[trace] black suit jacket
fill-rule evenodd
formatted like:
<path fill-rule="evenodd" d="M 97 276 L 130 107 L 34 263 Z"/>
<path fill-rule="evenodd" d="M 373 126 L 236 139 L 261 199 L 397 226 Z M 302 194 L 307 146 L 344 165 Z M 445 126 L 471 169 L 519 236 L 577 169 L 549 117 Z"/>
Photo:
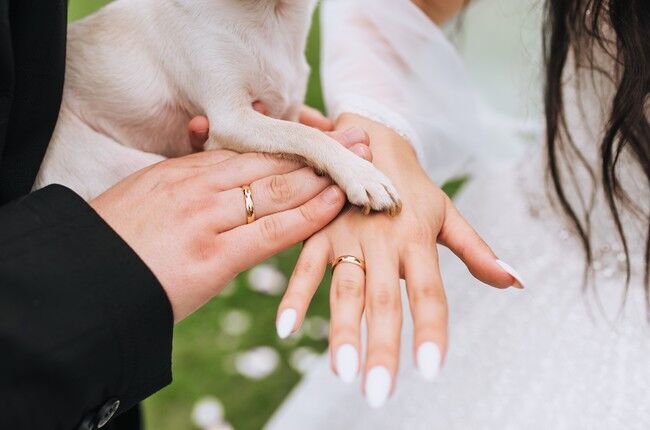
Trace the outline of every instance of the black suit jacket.
<path fill-rule="evenodd" d="M 0 429 L 94 429 L 116 410 L 119 415 L 171 381 L 171 341 L 173 322 L 170 304 L 156 278 L 124 241 L 78 196 L 67 188 L 55 185 L 30 194 L 30 190 L 54 128 L 61 100 L 64 75 L 67 0 L 0 0 Z M 102 428 L 139 428 L 137 410 L 112 420 Z"/>

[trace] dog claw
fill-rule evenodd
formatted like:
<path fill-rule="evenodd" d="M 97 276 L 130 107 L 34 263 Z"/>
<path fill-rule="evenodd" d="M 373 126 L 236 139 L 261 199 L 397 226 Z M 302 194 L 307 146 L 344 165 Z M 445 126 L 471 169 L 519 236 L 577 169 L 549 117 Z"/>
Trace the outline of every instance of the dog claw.
<path fill-rule="evenodd" d="M 401 202 L 396 202 L 396 204 L 390 208 L 389 208 L 388 212 L 389 216 L 394 217 L 398 216 L 400 214 L 402 210 L 402 206 Z"/>
<path fill-rule="evenodd" d="M 346 174 L 335 178 L 335 180 L 345 191 L 350 202 L 359 207 L 361 212 L 365 215 L 369 215 L 372 211 L 383 212 L 393 217 L 398 215 L 401 211 L 402 205 L 398 194 L 388 178 L 371 164 L 362 159 L 354 158 L 354 165 L 348 169 L 343 170 Z"/>

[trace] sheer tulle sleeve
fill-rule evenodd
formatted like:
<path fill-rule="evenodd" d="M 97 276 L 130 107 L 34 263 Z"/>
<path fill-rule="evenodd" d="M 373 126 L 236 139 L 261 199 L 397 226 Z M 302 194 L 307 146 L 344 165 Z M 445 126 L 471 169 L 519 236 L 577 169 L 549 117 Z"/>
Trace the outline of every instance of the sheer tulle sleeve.
<path fill-rule="evenodd" d="M 324 0 L 322 7 L 322 78 L 328 113 L 334 118 L 345 112 L 359 114 L 388 126 L 411 142 L 422 162 L 439 182 L 463 171 L 463 167 L 471 160 L 483 155 L 482 137 L 483 133 L 476 100 L 460 57 L 443 32 L 409 0 Z"/>

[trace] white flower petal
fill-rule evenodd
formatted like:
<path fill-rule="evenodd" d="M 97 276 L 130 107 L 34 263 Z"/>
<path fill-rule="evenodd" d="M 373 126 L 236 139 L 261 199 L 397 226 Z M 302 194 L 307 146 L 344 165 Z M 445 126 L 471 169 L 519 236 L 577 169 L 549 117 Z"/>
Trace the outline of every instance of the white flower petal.
<path fill-rule="evenodd" d="M 221 320 L 222 331 L 231 336 L 239 336 L 245 333 L 250 328 L 252 319 L 249 313 L 239 310 L 232 310 L 225 313 Z"/>
<path fill-rule="evenodd" d="M 305 330 L 306 334 L 310 339 L 315 340 L 323 340 L 328 338 L 329 332 L 329 321 L 322 317 L 318 316 L 314 316 L 306 319 L 305 324 Z"/>
<path fill-rule="evenodd" d="M 287 280 L 284 274 L 275 266 L 268 264 L 263 264 L 255 267 L 248 274 L 248 281 L 251 289 L 257 292 L 269 295 L 280 295 L 285 289 L 287 284 Z"/>
<path fill-rule="evenodd" d="M 198 427 L 204 429 L 213 427 L 219 424 L 223 421 L 224 413 L 224 408 L 220 401 L 214 397 L 207 396 L 198 400 L 195 404 L 192 411 L 192 422 Z"/>
<path fill-rule="evenodd" d="M 279 353 L 274 349 L 270 347 L 258 347 L 243 353 L 238 354 L 235 359 L 235 367 L 240 374 L 251 379 L 263 379 L 275 371 L 280 361 Z"/>
<path fill-rule="evenodd" d="M 307 347 L 300 347 L 295 350 L 291 355 L 289 360 L 290 364 L 296 371 L 301 373 L 305 373 L 315 366 L 320 356 L 314 349 Z"/>

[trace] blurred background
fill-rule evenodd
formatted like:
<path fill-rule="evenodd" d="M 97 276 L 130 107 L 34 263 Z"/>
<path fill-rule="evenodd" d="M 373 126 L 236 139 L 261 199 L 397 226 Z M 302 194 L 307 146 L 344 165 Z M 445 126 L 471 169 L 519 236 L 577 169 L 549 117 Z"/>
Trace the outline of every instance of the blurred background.
<path fill-rule="evenodd" d="M 275 334 L 275 316 L 278 303 L 299 252 L 297 248 L 277 256 L 234 280 L 224 293 L 175 328 L 173 351 L 173 383 L 146 401 L 144 407 L 147 428 L 158 430 L 187 430 L 207 427 L 207 423 L 222 422 L 210 429 L 260 429 L 317 358 L 327 349 L 329 273 L 317 294 L 301 331 L 286 341 L 280 341 Z M 537 118 L 540 113 L 540 79 L 530 79 L 540 75 L 540 3 L 528 0 L 483 0 L 470 7 L 458 22 L 449 26 L 449 35 L 463 55 L 476 88 L 486 103 L 501 114 L 518 119 Z M 313 71 L 308 89 L 307 104 L 324 110 L 319 78 L 319 38 L 318 13 L 317 11 L 307 49 L 307 56 Z M 69 20 L 80 19 L 106 4 L 111 0 L 69 0 Z M 445 189 L 452 196 L 462 184 L 462 179 L 446 184 Z"/>

